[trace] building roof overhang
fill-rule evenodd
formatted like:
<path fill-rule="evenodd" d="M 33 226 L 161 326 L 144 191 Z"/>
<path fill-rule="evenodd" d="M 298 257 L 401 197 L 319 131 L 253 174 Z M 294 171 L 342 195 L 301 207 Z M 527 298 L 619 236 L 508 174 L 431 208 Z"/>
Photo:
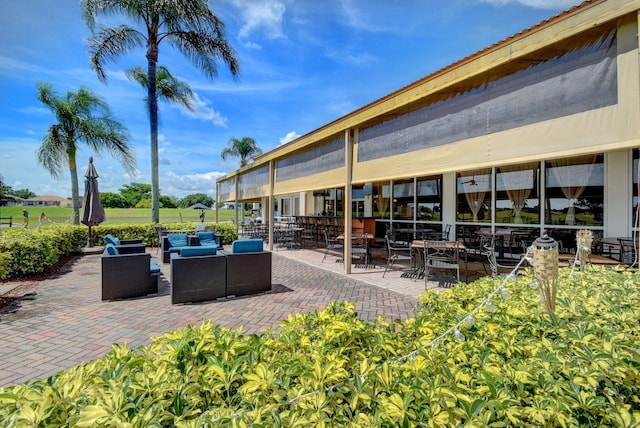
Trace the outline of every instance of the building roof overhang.
<path fill-rule="evenodd" d="M 218 181 L 226 180 L 245 171 L 255 168 L 335 138 L 346 130 L 380 123 L 424 105 L 427 99 L 433 100 L 433 96 L 447 97 L 447 90 L 466 81 L 471 82 L 475 77 L 484 75 L 490 71 L 502 67 L 507 71 L 509 64 L 521 67 L 523 62 L 534 64 L 540 61 L 535 55 L 545 51 L 548 58 L 550 46 L 559 44 L 564 40 L 587 32 L 606 23 L 614 23 L 621 17 L 638 11 L 640 7 L 638 0 L 588 0 L 458 61 L 430 74 L 300 137 L 286 144 L 280 146 L 255 158 L 253 163 L 219 178 Z"/>

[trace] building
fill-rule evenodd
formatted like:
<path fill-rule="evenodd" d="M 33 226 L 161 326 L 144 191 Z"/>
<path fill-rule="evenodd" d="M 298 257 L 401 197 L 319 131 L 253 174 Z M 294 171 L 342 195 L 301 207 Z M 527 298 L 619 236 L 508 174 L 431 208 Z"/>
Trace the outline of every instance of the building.
<path fill-rule="evenodd" d="M 47 207 L 51 206 L 66 207 L 71 207 L 73 202 L 69 199 L 53 195 L 43 195 L 32 198 L 22 200 L 22 205 L 24 206 Z"/>
<path fill-rule="evenodd" d="M 276 216 L 324 214 L 341 218 L 348 227 L 353 217 L 374 217 L 378 238 L 390 227 L 439 230 L 452 224 L 453 237 L 463 238 L 480 229 L 512 228 L 534 236 L 548 233 L 570 246 L 577 230 L 588 228 L 597 236 L 630 236 L 634 230 L 638 191 L 638 166 L 640 139 L 640 73 L 638 44 L 640 0 L 591 0 L 566 11 L 427 76 L 299 138 L 262 155 L 251 164 L 218 179 L 217 202 L 261 202 L 272 223 Z"/>

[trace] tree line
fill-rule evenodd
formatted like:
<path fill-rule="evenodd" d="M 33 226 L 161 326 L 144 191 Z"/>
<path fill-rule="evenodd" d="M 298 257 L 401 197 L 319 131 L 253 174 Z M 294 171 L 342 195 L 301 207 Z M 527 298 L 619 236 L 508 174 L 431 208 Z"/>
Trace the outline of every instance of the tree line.
<path fill-rule="evenodd" d="M 111 192 L 100 192 L 100 199 L 104 208 L 150 208 L 152 203 L 152 188 L 151 184 L 137 183 L 124 184 L 119 190 L 119 193 Z M 211 208 L 215 202 L 213 198 L 203 193 L 196 193 L 188 195 L 181 199 L 170 196 L 161 195 L 159 199 L 160 208 L 186 208 L 194 204 L 199 203 Z"/>

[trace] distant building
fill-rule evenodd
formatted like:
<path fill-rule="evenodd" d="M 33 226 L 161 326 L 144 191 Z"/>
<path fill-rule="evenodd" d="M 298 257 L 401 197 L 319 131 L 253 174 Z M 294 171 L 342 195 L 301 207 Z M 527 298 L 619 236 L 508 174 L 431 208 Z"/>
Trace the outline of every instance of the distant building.
<path fill-rule="evenodd" d="M 203 209 L 208 210 L 211 208 L 201 203 L 197 203 L 192 205 L 186 208 L 189 209 Z"/>
<path fill-rule="evenodd" d="M 32 198 L 22 200 L 22 206 L 28 206 L 45 207 L 49 206 L 70 207 L 72 206 L 72 201 L 69 199 L 53 195 L 43 195 Z"/>
<path fill-rule="evenodd" d="M 13 195 L 5 194 L 4 197 L 0 198 L 0 206 L 13 206 L 21 204 L 21 203 L 23 199 L 17 196 Z"/>

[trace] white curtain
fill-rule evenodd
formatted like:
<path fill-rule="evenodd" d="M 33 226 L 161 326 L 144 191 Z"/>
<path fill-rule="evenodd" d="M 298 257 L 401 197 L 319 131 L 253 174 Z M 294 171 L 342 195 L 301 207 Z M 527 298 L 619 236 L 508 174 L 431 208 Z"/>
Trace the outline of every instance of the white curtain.
<path fill-rule="evenodd" d="M 565 224 L 570 225 L 575 225 L 575 209 L 574 204 L 584 191 L 587 185 L 595 164 L 596 158 L 595 154 L 576 158 L 563 158 L 550 161 L 552 166 L 551 170 L 555 178 L 559 184 L 566 199 L 568 199 L 569 203 Z"/>
<path fill-rule="evenodd" d="M 384 187 L 390 184 L 374 183 L 375 193 L 374 200 L 377 206 L 378 211 L 380 214 L 381 218 L 389 218 L 389 212 L 388 214 L 390 199 L 389 195 L 384 195 Z"/>
<path fill-rule="evenodd" d="M 465 195 L 467 203 L 472 213 L 474 222 L 478 222 L 478 214 L 481 210 L 486 193 L 490 190 L 491 169 L 485 168 L 465 173 L 460 177 L 462 189 Z"/>
<path fill-rule="evenodd" d="M 508 166 L 504 166 L 499 168 L 500 173 L 505 189 L 513 207 L 514 215 L 514 223 L 522 224 L 521 212 L 528 198 L 536 183 L 538 166 L 538 162 L 532 162 L 523 164 Z"/>

